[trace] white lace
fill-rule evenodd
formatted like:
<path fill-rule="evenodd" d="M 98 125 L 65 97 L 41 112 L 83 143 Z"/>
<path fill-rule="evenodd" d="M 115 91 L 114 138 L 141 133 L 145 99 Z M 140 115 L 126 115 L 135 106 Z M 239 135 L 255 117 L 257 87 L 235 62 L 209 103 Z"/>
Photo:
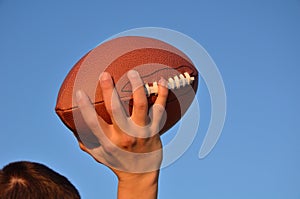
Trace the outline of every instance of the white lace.
<path fill-rule="evenodd" d="M 178 76 L 174 76 L 173 78 L 169 78 L 168 81 L 168 88 L 172 90 L 177 89 L 179 89 L 189 85 L 194 81 L 194 77 L 192 77 L 188 74 L 190 73 L 185 72 L 183 76 L 183 74 L 179 74 Z M 147 96 L 151 96 L 149 95 L 154 94 L 156 95 L 158 92 L 158 84 L 156 81 L 152 83 L 152 86 L 148 86 L 150 85 L 147 83 L 144 85 Z"/>

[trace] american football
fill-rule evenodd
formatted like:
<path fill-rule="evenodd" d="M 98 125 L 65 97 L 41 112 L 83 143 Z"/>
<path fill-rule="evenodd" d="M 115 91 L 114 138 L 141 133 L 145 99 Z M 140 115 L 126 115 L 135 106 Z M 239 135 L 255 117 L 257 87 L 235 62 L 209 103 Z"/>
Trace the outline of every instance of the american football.
<path fill-rule="evenodd" d="M 55 110 L 62 121 L 75 135 L 79 139 L 77 132 L 82 131 L 90 131 L 89 130 L 80 114 L 75 98 L 75 94 L 78 89 L 83 90 L 87 94 L 95 108 L 97 113 L 108 123 L 112 122 L 110 117 L 105 108 L 99 83 L 99 77 L 101 73 L 105 71 L 110 73 L 113 79 L 117 92 L 126 112 L 130 117 L 132 106 L 132 94 L 131 85 L 126 75 L 127 72 L 132 69 L 138 71 L 144 83 L 145 93 L 148 98 L 149 107 L 154 104 L 157 94 L 157 83 L 161 77 L 167 80 L 168 83 L 169 93 L 165 109 L 166 113 L 166 120 L 160 132 L 162 134 L 176 124 L 188 109 L 194 98 L 198 85 L 198 71 L 189 58 L 183 52 L 171 45 L 158 39 L 136 36 L 128 36 L 124 37 L 119 37 L 105 42 L 99 45 L 90 51 L 79 60 L 73 67 L 65 78 L 61 86 L 57 99 Z"/>

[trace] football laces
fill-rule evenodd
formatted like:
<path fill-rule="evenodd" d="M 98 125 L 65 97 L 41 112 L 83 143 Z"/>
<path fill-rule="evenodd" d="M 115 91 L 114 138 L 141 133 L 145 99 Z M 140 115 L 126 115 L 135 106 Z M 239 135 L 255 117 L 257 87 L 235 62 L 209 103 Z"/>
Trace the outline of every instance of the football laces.
<path fill-rule="evenodd" d="M 194 77 L 191 77 L 188 72 L 184 72 L 183 74 L 180 74 L 173 77 L 168 78 L 168 89 L 173 90 L 182 88 L 192 84 L 193 80 L 194 82 Z M 149 96 L 152 94 L 157 95 L 158 93 L 158 84 L 155 80 L 155 82 L 153 82 L 151 86 L 148 83 L 144 84 L 146 95 Z"/>

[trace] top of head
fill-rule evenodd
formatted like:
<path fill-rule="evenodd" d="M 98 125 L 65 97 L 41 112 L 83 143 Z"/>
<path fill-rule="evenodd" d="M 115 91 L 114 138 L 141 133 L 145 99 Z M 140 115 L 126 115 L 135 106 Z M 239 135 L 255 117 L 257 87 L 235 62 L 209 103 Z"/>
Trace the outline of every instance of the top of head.
<path fill-rule="evenodd" d="M 168 129 L 178 121 L 187 109 L 191 102 L 197 89 L 198 81 L 198 72 L 188 57 L 178 49 L 171 45 L 156 39 L 134 36 L 129 36 L 125 37 L 121 37 L 105 42 L 93 49 L 80 59 L 71 70 L 65 79 L 62 85 L 57 98 L 56 111 L 63 122 L 75 133 L 80 128 L 86 129 L 83 122 L 79 119 L 74 123 L 74 115 L 78 114 L 77 105 L 75 99 L 75 92 L 80 89 L 87 93 L 92 102 L 95 106 L 96 110 L 100 116 L 109 123 L 111 122 L 103 104 L 102 94 L 98 79 L 101 73 L 105 71 L 110 73 L 112 77 L 121 100 L 125 105 L 129 106 L 128 112 L 130 112 L 130 103 L 132 95 L 131 86 L 127 78 L 126 73 L 132 69 L 137 70 L 145 83 L 146 87 L 152 87 L 162 77 L 171 81 L 169 87 L 176 90 L 169 95 L 167 103 L 166 112 L 173 114 L 168 114 L 164 131 Z M 177 83 L 185 78 L 186 82 L 190 81 L 186 74 L 190 75 L 193 82 L 189 82 L 192 89 L 180 89 Z M 155 96 L 149 96 L 149 104 L 155 102 Z M 184 98 L 186 105 L 178 102 L 178 98 Z M 186 84 L 182 80 L 182 84 Z M 172 79 L 175 80 L 172 84 Z M 148 88 L 148 91 L 152 90 Z"/>

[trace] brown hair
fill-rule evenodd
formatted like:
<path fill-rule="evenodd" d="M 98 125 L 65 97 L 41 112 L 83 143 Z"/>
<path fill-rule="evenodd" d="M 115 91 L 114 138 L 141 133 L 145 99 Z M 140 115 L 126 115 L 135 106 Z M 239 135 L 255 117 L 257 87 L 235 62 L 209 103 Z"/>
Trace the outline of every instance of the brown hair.
<path fill-rule="evenodd" d="M 7 165 L 0 171 L 0 199 L 41 199 L 45 198 L 50 199 L 80 199 L 80 195 L 76 188 L 72 185 L 68 179 L 44 165 L 39 163 L 23 161 L 18 162 L 14 162 Z"/>

